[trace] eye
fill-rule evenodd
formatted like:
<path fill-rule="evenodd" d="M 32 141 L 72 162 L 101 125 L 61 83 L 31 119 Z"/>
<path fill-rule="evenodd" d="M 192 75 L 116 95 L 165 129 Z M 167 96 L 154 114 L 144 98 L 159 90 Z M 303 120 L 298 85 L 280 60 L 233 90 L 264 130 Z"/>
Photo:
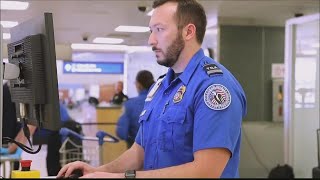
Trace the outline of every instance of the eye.
<path fill-rule="evenodd" d="M 164 29 L 162 28 L 156 28 L 157 31 L 160 32 Z"/>

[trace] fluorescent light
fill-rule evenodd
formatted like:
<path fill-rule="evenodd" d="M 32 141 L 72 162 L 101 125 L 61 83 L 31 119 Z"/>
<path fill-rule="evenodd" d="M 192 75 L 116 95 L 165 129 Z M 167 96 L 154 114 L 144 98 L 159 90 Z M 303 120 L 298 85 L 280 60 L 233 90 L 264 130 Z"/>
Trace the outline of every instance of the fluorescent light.
<path fill-rule="evenodd" d="M 11 37 L 10 33 L 3 33 L 3 39 L 10 39 Z"/>
<path fill-rule="evenodd" d="M 147 13 L 148 16 L 152 16 L 152 15 L 154 11 L 154 9 L 153 9 Z"/>
<path fill-rule="evenodd" d="M 129 53 L 136 52 L 148 52 L 148 51 L 152 52 L 152 48 L 148 46 L 134 46 L 120 45 L 116 45 L 98 44 L 81 44 L 75 43 L 70 45 L 73 50 L 92 50 L 109 51 L 121 51 Z"/>
<path fill-rule="evenodd" d="M 149 46 L 128 46 L 127 48 L 127 52 L 129 53 L 138 52 L 152 52 L 152 48 Z"/>
<path fill-rule="evenodd" d="M 115 30 L 115 31 L 122 32 L 146 32 L 150 31 L 150 28 L 149 27 L 137 26 L 118 26 Z"/>
<path fill-rule="evenodd" d="M 1 9 L 4 10 L 26 10 L 28 8 L 29 4 L 28 2 L 14 1 L 3 1 L 1 0 Z"/>
<path fill-rule="evenodd" d="M 118 38 L 106 38 L 98 37 L 94 39 L 93 42 L 94 43 L 98 43 L 113 44 L 119 44 L 123 42 L 125 40 Z"/>
<path fill-rule="evenodd" d="M 11 28 L 19 24 L 17 23 L 19 22 L 13 21 L 0 21 L 0 24 L 5 28 Z"/>
<path fill-rule="evenodd" d="M 119 51 L 125 51 L 127 50 L 127 46 L 125 45 L 115 45 L 99 44 L 81 44 L 73 43 L 75 44 L 71 44 L 71 48 L 75 50 L 102 50 Z"/>

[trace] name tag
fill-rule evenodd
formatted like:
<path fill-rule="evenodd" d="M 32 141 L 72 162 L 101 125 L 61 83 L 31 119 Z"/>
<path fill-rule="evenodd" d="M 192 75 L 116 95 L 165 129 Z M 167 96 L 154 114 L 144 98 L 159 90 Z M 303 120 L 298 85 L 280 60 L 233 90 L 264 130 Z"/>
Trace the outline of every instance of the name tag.
<path fill-rule="evenodd" d="M 146 99 L 144 100 L 147 101 L 151 101 L 153 98 L 155 94 L 159 88 L 162 82 L 162 81 L 164 78 L 160 79 L 159 79 L 154 86 L 150 91 L 148 94 Z"/>

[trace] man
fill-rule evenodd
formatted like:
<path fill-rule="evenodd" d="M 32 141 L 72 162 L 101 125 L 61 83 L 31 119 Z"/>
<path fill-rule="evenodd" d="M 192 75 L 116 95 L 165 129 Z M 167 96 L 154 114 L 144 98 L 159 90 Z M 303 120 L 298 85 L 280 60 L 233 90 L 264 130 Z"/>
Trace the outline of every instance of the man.
<path fill-rule="evenodd" d="M 135 81 L 136 88 L 139 94 L 138 96 L 128 100 L 128 101 L 124 103 L 123 109 L 123 113 L 119 119 L 117 125 L 117 127 L 116 132 L 118 137 L 126 141 L 127 143 L 128 149 L 132 146 L 135 140 L 135 138 L 139 128 L 139 124 L 138 122 L 140 113 L 142 112 L 149 88 L 153 85 L 154 81 L 154 79 L 152 73 L 146 70 L 141 70 L 143 71 L 139 71 L 136 77 L 136 83 Z"/>
<path fill-rule="evenodd" d="M 124 102 L 128 100 L 128 96 L 126 96 L 123 92 L 123 83 L 122 81 L 118 81 L 116 84 L 116 89 L 115 87 L 116 92 L 114 96 L 113 95 L 112 103 L 115 104 L 120 105 Z"/>
<path fill-rule="evenodd" d="M 189 177 L 208 178 L 220 178 L 239 177 L 238 170 L 241 139 L 241 122 L 246 113 L 246 102 L 245 95 L 239 83 L 227 69 L 217 62 L 205 56 L 201 47 L 206 27 L 206 16 L 202 6 L 194 0 L 156 0 L 153 5 L 154 11 L 149 23 L 150 31 L 149 43 L 154 51 L 159 64 L 170 67 L 166 76 L 159 79 L 149 92 L 145 101 L 144 109 L 140 115 L 140 127 L 134 145 L 114 161 L 96 168 L 82 162 L 75 162 L 67 165 L 61 169 L 58 176 L 67 176 L 75 169 L 81 169 L 85 178 L 96 177 L 135 177 L 140 178 L 157 177 L 161 178 L 168 177 L 177 178 Z"/>

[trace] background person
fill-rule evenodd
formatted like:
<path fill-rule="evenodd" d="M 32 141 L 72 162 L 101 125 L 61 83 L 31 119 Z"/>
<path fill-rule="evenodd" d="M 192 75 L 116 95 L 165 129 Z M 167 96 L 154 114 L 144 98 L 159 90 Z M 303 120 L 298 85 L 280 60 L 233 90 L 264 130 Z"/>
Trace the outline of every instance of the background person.
<path fill-rule="evenodd" d="M 116 132 L 118 137 L 126 141 L 127 143 L 128 149 L 131 147 L 134 142 L 137 133 L 139 128 L 139 122 L 138 124 L 139 117 L 143 109 L 144 103 L 145 100 L 149 89 L 152 85 L 154 83 L 154 79 L 152 73 L 146 70 L 141 70 L 143 71 L 139 71 L 136 77 L 136 81 L 135 82 L 136 88 L 139 94 L 138 96 L 130 99 L 126 102 L 124 103 L 123 108 L 123 113 L 120 117 L 117 123 L 117 127 Z"/>
<path fill-rule="evenodd" d="M 128 96 L 126 96 L 123 92 L 123 83 L 122 81 L 118 81 L 116 84 L 115 90 L 116 92 L 113 97 L 112 99 L 112 103 L 117 105 L 121 105 L 124 102 L 128 100 Z"/>

